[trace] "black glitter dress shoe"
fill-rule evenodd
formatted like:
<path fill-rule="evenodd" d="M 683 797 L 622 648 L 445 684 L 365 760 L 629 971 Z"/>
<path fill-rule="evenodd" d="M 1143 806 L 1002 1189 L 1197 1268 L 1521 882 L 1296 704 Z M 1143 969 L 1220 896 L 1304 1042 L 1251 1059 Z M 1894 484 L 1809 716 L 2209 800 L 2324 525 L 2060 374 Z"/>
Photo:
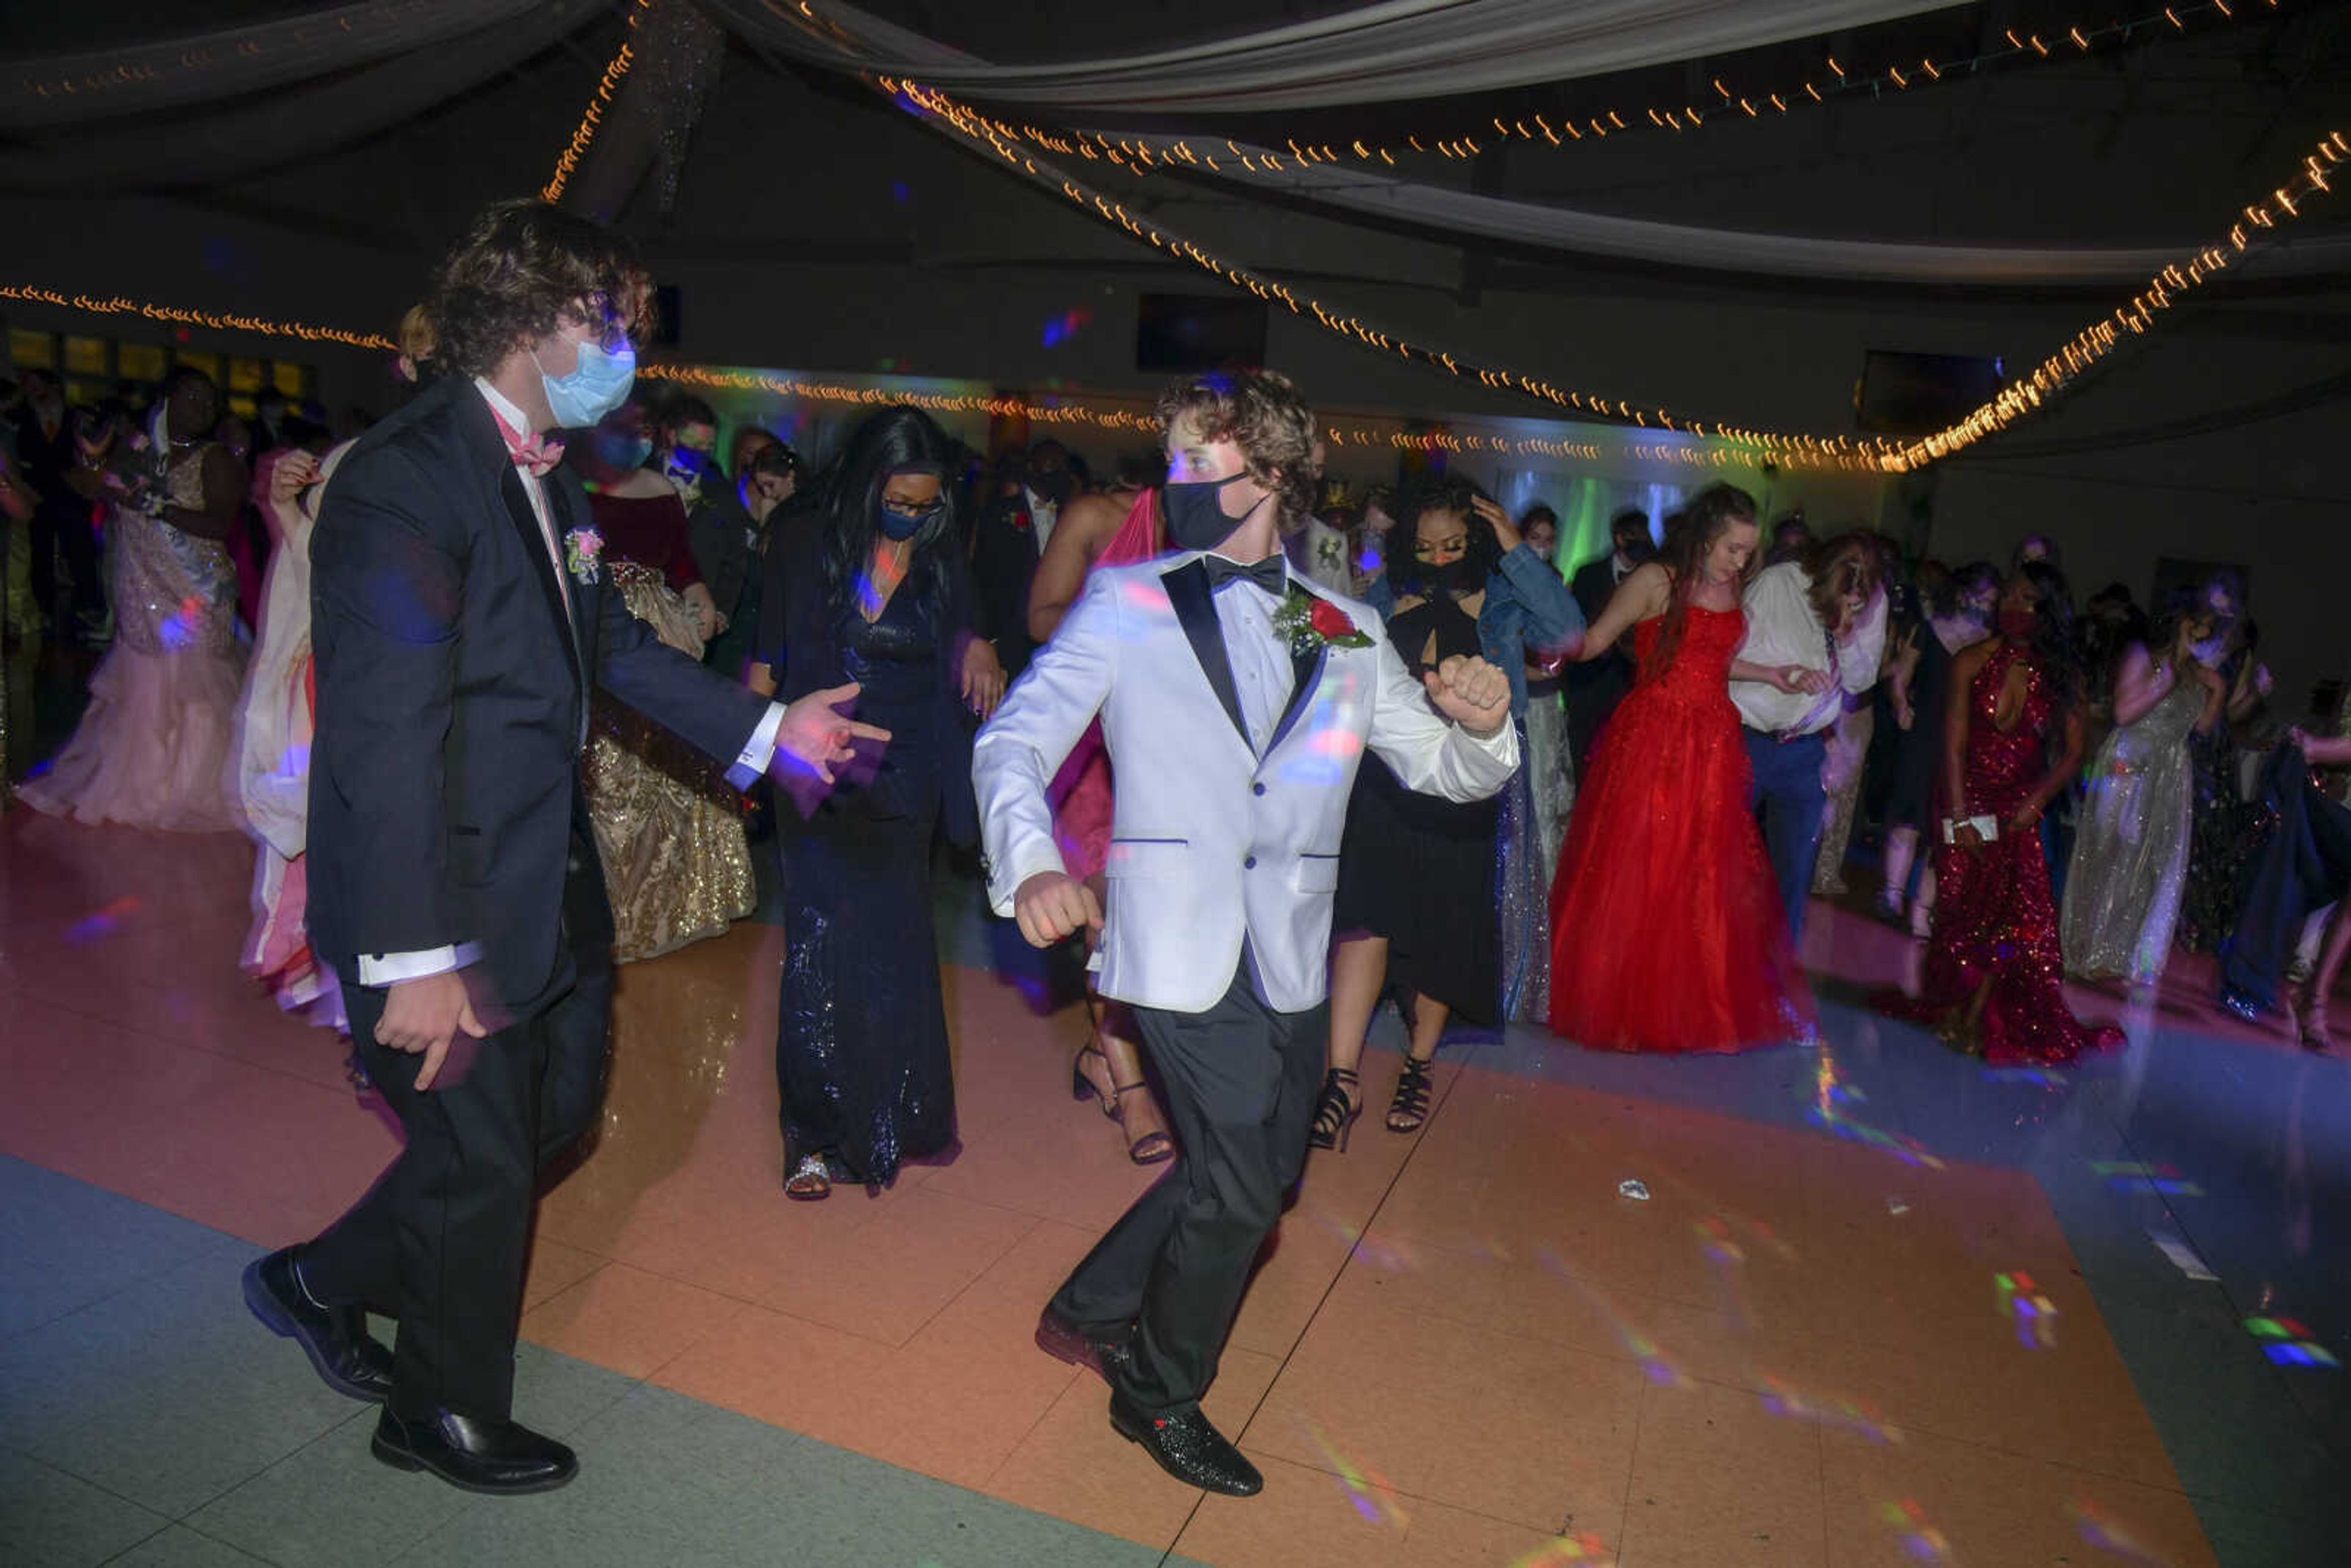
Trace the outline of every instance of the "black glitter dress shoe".
<path fill-rule="evenodd" d="M 1219 1434 L 1196 1407 L 1157 1416 L 1148 1415 L 1113 1390 L 1110 1402 L 1110 1420 L 1115 1430 L 1139 1445 L 1172 1477 L 1201 1490 L 1236 1497 L 1254 1496 L 1262 1490 L 1263 1477 L 1238 1448 Z"/>
<path fill-rule="evenodd" d="M 371 1445 L 375 1458 L 397 1469 L 428 1471 L 462 1490 L 492 1495 L 517 1495 L 553 1490 L 569 1483 L 578 1472 L 577 1457 L 569 1448 L 512 1422 L 480 1420 L 444 1409 L 424 1419 L 403 1418 L 387 1406 L 381 1416 Z"/>
<path fill-rule="evenodd" d="M 2222 1011 L 2248 1025 L 2257 1025 L 2264 1009 L 2251 994 L 2232 985 L 2223 985 L 2217 1004 Z"/>
<path fill-rule="evenodd" d="M 351 1398 L 381 1402 L 389 1396 L 392 1384 L 392 1356 L 367 1333 L 364 1311 L 359 1308 L 320 1306 L 300 1282 L 291 1248 L 270 1254 L 248 1266 L 242 1278 L 245 1299 L 256 1318 L 278 1336 L 294 1338 L 327 1385 Z"/>
<path fill-rule="evenodd" d="M 1088 1335 L 1048 1305 L 1040 1316 L 1034 1338 L 1040 1349 L 1059 1360 L 1092 1372 L 1115 1390 L 1120 1376 L 1133 1375 L 1134 1358 L 1130 1338 Z"/>

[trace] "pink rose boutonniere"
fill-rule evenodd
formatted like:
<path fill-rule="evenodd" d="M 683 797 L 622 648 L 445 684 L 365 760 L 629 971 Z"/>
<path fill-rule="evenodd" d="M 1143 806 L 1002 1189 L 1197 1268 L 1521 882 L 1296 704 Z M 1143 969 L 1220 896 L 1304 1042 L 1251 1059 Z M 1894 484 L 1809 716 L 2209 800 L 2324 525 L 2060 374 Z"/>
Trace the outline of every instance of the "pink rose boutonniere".
<path fill-rule="evenodd" d="M 1372 646 L 1372 641 L 1340 607 L 1293 583 L 1283 603 L 1271 619 L 1274 632 L 1286 642 L 1295 658 L 1322 647 L 1363 648 Z"/>
<path fill-rule="evenodd" d="M 593 585 L 599 581 L 601 573 L 601 556 L 604 542 L 599 531 L 590 526 L 571 529 L 565 538 L 567 569 L 574 580 L 585 585 Z"/>

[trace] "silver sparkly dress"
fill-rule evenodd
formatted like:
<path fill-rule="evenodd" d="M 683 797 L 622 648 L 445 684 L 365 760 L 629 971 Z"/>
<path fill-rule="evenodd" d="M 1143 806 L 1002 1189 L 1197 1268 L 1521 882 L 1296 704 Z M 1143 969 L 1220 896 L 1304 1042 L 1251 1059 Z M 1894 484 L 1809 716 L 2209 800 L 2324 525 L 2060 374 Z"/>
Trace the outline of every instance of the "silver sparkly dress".
<path fill-rule="evenodd" d="M 2178 685 L 2140 717 L 2110 732 L 2091 768 L 2064 893 L 2060 936 L 2066 971 L 2085 977 L 2116 977 L 2152 985 L 2164 969 L 2182 902 L 2189 855 L 2193 765 L 2188 740 L 2205 704 L 2204 688 L 2192 679 Z"/>

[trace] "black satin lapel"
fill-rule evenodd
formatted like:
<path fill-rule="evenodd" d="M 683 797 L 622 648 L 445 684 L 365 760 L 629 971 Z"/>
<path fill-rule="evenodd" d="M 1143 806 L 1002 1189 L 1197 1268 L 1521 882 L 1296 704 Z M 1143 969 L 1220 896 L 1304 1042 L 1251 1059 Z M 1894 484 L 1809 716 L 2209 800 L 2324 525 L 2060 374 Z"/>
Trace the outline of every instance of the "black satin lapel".
<path fill-rule="evenodd" d="M 1288 704 L 1267 748 L 1269 754 L 1280 745 L 1309 706 L 1320 683 L 1322 667 L 1328 653 L 1327 646 L 1318 643 L 1302 652 L 1294 651 L 1292 656 L 1293 685 Z"/>
<path fill-rule="evenodd" d="M 575 583 L 565 602 L 569 605 L 576 661 L 584 668 L 588 664 L 595 630 L 591 612 L 592 600 L 585 586 Z M 572 529 L 580 525 L 570 487 L 550 476 L 542 483 L 550 505 L 550 516 L 558 542 L 564 540 Z M 594 591 L 602 591 L 610 585 L 599 583 Z"/>
<path fill-rule="evenodd" d="M 520 537 L 526 558 L 531 560 L 550 612 L 563 633 L 563 641 L 576 682 L 580 676 L 580 653 L 576 635 L 568 615 L 563 591 L 538 519 L 532 508 L 518 470 L 508 463 L 500 481 L 500 492 L 508 514 Z"/>
<path fill-rule="evenodd" d="M 1196 559 L 1164 575 L 1172 606 L 1206 676 L 1242 740 L 1254 750 L 1239 702 L 1205 567 Z"/>

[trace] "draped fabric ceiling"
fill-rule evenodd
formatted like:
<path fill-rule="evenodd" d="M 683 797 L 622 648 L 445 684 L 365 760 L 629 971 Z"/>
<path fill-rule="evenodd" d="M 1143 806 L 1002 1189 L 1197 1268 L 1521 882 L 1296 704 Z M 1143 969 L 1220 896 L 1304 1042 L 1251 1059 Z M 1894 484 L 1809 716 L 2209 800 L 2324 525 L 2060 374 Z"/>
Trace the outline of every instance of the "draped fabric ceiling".
<path fill-rule="evenodd" d="M 1029 108 L 1099 113 L 1290 110 L 1496 89 L 1695 58 L 1949 7 L 1949 0 L 1611 0 L 1574 6 L 1550 0 L 1398 0 L 1210 47 L 1042 67 L 996 67 L 832 0 L 805 11 L 789 0 L 704 0 L 745 37 L 831 68 L 915 79 L 925 86 Z M 1221 161 L 1212 173 L 1226 183 L 1443 230 L 1576 254 L 1758 275 L 1868 282 L 1988 285 L 2136 283 L 2177 259 L 2180 246 L 2114 249 L 1925 245 L 1778 235 L 1644 221 L 1381 174 L 1360 166 L 1304 162 L 1242 142 L 1249 158 Z M 2318 276 L 2351 270 L 2351 240 L 2298 237 L 2272 246 L 2248 268 L 2259 276 Z M 1161 153 L 1190 141 L 1222 146 L 1223 136 L 1207 130 L 1188 134 L 1121 135 Z"/>
<path fill-rule="evenodd" d="M 660 34 L 676 12 L 705 14 L 752 44 L 814 66 L 859 77 L 889 76 L 1057 117 L 1298 110 L 1507 89 L 1715 56 L 1952 7 L 1953 0 L 1394 0 L 1206 45 L 1050 64 L 992 64 L 838 0 L 643 0 Z M 0 187 L 30 192 L 124 190 L 199 183 L 272 148 L 330 146 L 392 125 L 492 78 L 610 11 L 610 0 L 362 0 L 360 4 L 106 50 L 0 61 L 0 131 L 37 134 L 74 127 L 71 138 L 0 153 Z M 1326 209 L 1572 254 L 1752 275 L 1881 283 L 1996 286 L 2136 282 L 2177 257 L 2179 246 L 2126 249 L 1920 244 L 1755 232 L 1648 221 L 1388 175 L 1358 166 L 1260 158 L 1191 175 Z M 2351 241 L 2300 235 L 2271 246 L 2249 270 L 2266 276 L 2322 276 L 2351 270 Z M 149 127 L 107 128 L 106 122 L 159 111 L 182 111 L 167 140 Z M 1164 133 L 1135 140 L 1160 151 L 1187 139 Z M 593 210 L 611 210 L 610 172 Z M 1221 145 L 1210 121 L 1189 138 Z"/>

